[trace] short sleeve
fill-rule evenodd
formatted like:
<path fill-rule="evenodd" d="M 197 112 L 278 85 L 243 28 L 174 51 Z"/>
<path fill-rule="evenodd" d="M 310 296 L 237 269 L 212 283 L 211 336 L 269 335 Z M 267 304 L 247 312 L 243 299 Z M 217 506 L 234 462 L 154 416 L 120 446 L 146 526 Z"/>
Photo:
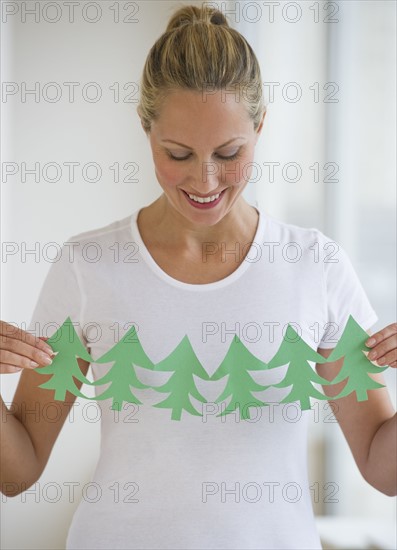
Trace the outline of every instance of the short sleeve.
<path fill-rule="evenodd" d="M 86 346 L 86 341 L 83 335 L 82 313 L 84 304 L 84 297 L 81 286 L 78 267 L 78 257 L 79 243 L 71 238 L 61 247 L 56 259 L 52 262 L 43 283 L 27 330 L 37 336 L 51 337 L 69 316 L 81 341 Z"/>
<path fill-rule="evenodd" d="M 337 243 L 319 232 L 321 236 L 320 241 L 322 248 L 323 279 L 326 308 L 327 323 L 318 347 L 327 349 L 334 348 L 342 335 L 350 314 L 363 330 L 367 331 L 376 323 L 378 317 L 372 306 L 353 266 L 345 250 Z"/>

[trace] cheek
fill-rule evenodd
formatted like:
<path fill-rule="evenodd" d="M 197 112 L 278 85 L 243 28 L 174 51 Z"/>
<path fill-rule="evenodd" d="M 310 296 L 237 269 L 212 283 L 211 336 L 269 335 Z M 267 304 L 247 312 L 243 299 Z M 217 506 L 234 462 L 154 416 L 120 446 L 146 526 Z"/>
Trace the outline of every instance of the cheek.
<path fill-rule="evenodd" d="M 156 173 L 160 183 L 164 186 L 171 188 L 179 184 L 184 177 L 184 170 L 175 163 L 170 162 L 167 160 L 161 160 L 156 163 Z"/>
<path fill-rule="evenodd" d="M 240 156 L 236 161 L 227 163 L 222 166 L 223 176 L 224 174 L 223 181 L 228 184 L 233 185 L 244 184 L 250 179 L 253 168 L 253 149 Z"/>

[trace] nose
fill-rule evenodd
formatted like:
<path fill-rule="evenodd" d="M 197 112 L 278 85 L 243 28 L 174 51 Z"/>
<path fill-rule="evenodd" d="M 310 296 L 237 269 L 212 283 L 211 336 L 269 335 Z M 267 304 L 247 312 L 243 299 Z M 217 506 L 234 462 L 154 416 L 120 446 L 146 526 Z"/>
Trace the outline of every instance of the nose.
<path fill-rule="evenodd" d="M 194 181 L 192 181 L 191 187 L 201 195 L 206 195 L 214 191 L 218 191 L 220 187 L 221 173 L 221 168 L 217 162 L 198 160 L 196 165 L 194 168 Z"/>

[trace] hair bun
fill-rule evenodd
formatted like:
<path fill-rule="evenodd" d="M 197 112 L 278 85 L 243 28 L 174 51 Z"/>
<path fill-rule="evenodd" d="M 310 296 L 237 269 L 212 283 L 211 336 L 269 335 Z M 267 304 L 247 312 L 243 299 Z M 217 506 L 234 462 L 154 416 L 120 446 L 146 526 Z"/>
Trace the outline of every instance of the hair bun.
<path fill-rule="evenodd" d="M 224 14 L 220 11 L 206 4 L 201 7 L 190 5 L 188 6 L 184 6 L 177 10 L 170 19 L 167 26 L 166 31 L 167 32 L 177 29 L 177 28 L 188 24 L 203 23 L 218 25 L 229 26 L 228 21 Z"/>
<path fill-rule="evenodd" d="M 220 25 L 229 26 L 228 22 L 225 16 L 221 11 L 214 9 L 212 14 L 210 18 L 210 22 L 216 25 Z"/>

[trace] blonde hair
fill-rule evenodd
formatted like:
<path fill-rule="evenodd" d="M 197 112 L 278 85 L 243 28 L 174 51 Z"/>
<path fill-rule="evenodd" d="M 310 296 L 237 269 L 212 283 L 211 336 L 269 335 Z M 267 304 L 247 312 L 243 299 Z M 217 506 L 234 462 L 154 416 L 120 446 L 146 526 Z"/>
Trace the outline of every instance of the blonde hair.
<path fill-rule="evenodd" d="M 260 69 L 258 61 L 251 47 L 243 36 L 236 30 L 230 27 L 224 13 L 204 3 L 200 7 L 189 5 L 182 6 L 171 16 L 165 31 L 152 46 L 146 59 L 140 84 L 140 101 L 137 108 L 145 133 L 150 132 L 151 124 L 159 115 L 163 101 L 170 92 L 182 89 L 200 92 L 224 90 L 228 93 L 236 93 L 238 100 L 242 99 L 253 122 L 256 130 L 266 109 L 263 100 Z"/>

